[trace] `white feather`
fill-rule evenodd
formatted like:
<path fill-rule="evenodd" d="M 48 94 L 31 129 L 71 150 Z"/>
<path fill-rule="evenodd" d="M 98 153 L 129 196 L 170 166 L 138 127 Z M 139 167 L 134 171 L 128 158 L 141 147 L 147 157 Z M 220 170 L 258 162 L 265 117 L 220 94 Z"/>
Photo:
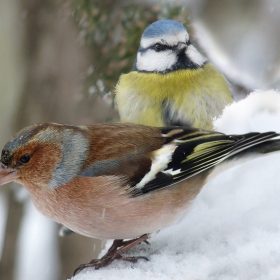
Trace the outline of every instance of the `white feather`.
<path fill-rule="evenodd" d="M 154 157 L 152 160 L 152 163 L 150 171 L 148 172 L 136 186 L 136 188 L 140 189 L 141 188 L 156 177 L 157 173 L 158 173 L 164 170 L 167 166 L 169 162 L 170 162 L 174 151 L 177 147 L 175 144 L 171 143 L 171 144 L 164 145 L 161 149 L 157 150 L 153 153 Z"/>
<path fill-rule="evenodd" d="M 176 175 L 180 173 L 181 171 L 181 169 L 174 170 L 170 169 L 169 169 L 165 171 L 162 171 L 162 172 L 167 174 Z"/>
<path fill-rule="evenodd" d="M 201 66 L 205 63 L 206 59 L 202 54 L 197 51 L 197 50 L 193 45 L 189 45 L 186 51 L 186 53 L 190 60 L 196 64 L 200 66 Z"/>
<path fill-rule="evenodd" d="M 150 71 L 163 71 L 167 69 L 172 67 L 172 65 L 176 63 L 177 59 L 177 57 L 175 53 L 170 50 L 166 50 L 161 52 L 157 52 L 153 50 L 149 50 L 144 53 L 138 53 L 137 56 L 137 67 L 139 70 Z"/>

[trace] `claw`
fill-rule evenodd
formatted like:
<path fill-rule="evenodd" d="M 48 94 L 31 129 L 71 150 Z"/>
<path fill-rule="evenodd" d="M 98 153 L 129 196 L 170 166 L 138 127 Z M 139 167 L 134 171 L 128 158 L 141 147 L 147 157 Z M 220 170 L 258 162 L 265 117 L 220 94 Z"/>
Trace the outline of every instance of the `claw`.
<path fill-rule="evenodd" d="M 95 259 L 86 264 L 82 264 L 74 271 L 73 276 L 74 276 L 85 268 L 89 267 L 93 267 L 96 269 L 100 269 L 98 268 L 104 267 L 112 263 L 115 259 L 119 259 L 130 262 L 135 263 L 139 260 L 137 259 L 143 259 L 147 261 L 150 260 L 146 257 L 142 256 L 132 257 L 126 257 L 121 255 L 138 244 L 144 241 L 144 242 L 149 244 L 147 240 L 149 238 L 148 234 L 144 234 L 138 238 L 130 240 L 125 241 L 121 240 L 114 240 L 113 244 L 112 245 L 109 249 L 107 253 L 100 259 Z"/>

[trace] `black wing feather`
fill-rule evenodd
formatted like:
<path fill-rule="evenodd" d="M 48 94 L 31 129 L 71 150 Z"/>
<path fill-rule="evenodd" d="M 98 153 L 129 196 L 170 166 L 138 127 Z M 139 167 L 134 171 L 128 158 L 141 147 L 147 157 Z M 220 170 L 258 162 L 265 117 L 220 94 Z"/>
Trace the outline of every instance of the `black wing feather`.
<path fill-rule="evenodd" d="M 158 173 L 156 177 L 140 189 L 136 190 L 138 194 L 142 194 L 169 186 L 191 177 L 213 167 L 228 158 L 244 150 L 270 140 L 280 135 L 274 132 L 258 133 L 250 133 L 242 135 L 226 135 L 215 132 L 209 132 L 185 127 L 184 129 L 176 127 L 162 129 L 163 133 L 167 138 L 166 144 L 173 142 L 178 146 L 174 152 L 171 160 L 166 169 Z M 179 132 L 174 133 L 175 129 Z"/>

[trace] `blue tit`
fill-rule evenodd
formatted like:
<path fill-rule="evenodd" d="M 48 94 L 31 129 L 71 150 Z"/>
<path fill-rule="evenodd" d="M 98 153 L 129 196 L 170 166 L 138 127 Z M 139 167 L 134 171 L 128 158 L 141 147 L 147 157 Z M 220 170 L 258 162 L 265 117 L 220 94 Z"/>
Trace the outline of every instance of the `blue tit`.
<path fill-rule="evenodd" d="M 221 114 L 226 105 L 234 101 L 229 88 L 229 83 L 216 67 L 205 58 L 191 43 L 188 32 L 181 23 L 171 20 L 159 20 L 147 27 L 142 35 L 139 48 L 133 69 L 130 73 L 121 75 L 115 90 L 116 95 L 116 99 L 121 121 L 154 126 L 179 125 L 187 125 L 210 130 L 213 128 L 212 120 Z"/>

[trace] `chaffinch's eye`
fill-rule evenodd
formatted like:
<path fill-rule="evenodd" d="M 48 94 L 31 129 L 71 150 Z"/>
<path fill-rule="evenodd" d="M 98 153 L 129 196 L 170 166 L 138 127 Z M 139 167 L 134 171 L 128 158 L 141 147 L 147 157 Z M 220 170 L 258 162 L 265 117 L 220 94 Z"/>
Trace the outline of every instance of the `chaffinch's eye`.
<path fill-rule="evenodd" d="M 164 46 L 162 44 L 158 43 L 154 45 L 154 50 L 157 52 L 159 52 L 163 50 L 164 48 Z"/>
<path fill-rule="evenodd" d="M 20 162 L 23 163 L 24 163 L 24 164 L 29 162 L 31 158 L 31 155 L 30 154 L 26 154 L 22 156 L 21 155 Z"/>

